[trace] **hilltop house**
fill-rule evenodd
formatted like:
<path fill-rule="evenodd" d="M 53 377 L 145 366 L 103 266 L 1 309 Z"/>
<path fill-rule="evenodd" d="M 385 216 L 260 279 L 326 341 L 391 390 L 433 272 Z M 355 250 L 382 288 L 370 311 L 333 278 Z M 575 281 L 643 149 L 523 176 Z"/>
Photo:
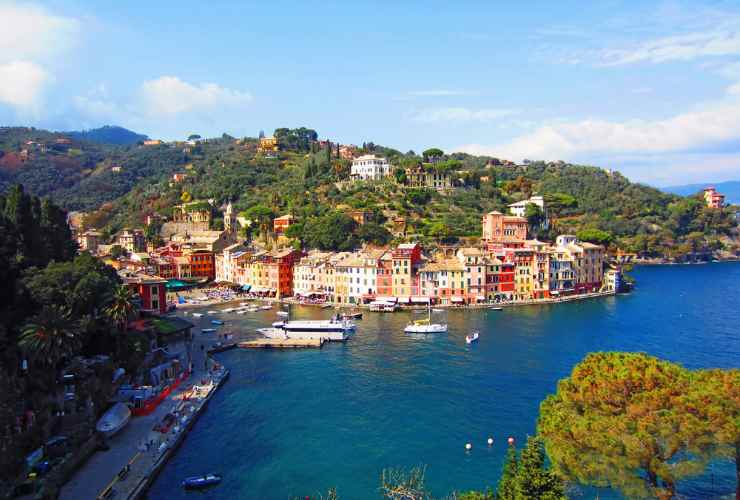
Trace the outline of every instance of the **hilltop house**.
<path fill-rule="evenodd" d="M 714 187 L 711 186 L 704 189 L 704 198 L 708 208 L 723 208 L 726 196 L 716 191 Z"/>
<path fill-rule="evenodd" d="M 439 191 L 443 191 L 452 188 L 452 176 L 446 172 L 432 168 L 427 169 L 420 164 L 413 167 L 405 169 L 406 179 L 407 177 L 406 186 L 410 188 L 433 189 Z"/>
<path fill-rule="evenodd" d="M 390 175 L 391 171 L 390 166 L 387 159 L 382 157 L 377 157 L 374 155 L 363 155 L 353 160 L 350 175 L 353 180 L 379 180 Z"/>

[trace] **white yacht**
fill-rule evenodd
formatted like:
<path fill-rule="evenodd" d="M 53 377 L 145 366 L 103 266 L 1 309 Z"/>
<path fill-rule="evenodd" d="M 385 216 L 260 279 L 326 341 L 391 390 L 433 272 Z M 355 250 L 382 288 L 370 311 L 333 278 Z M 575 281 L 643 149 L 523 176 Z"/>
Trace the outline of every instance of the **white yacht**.
<path fill-rule="evenodd" d="M 333 341 L 345 341 L 354 333 L 356 326 L 354 322 L 348 320 L 334 319 L 328 320 L 305 320 L 279 321 L 272 323 L 272 328 L 261 328 L 256 331 L 269 338 L 281 338 L 310 339 L 321 338 Z"/>
<path fill-rule="evenodd" d="M 423 334 L 442 333 L 447 332 L 447 324 L 441 323 L 431 323 L 431 308 L 428 308 L 428 317 L 425 319 L 413 321 L 408 323 L 404 330 L 405 333 L 419 333 Z"/>

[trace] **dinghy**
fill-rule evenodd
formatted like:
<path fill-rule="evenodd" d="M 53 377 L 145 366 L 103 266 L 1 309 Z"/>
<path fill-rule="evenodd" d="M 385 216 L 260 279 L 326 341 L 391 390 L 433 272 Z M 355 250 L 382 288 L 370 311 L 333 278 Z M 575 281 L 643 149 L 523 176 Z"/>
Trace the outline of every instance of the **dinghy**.
<path fill-rule="evenodd" d="M 471 344 L 474 342 L 478 341 L 479 337 L 479 333 L 476 331 L 470 335 L 466 336 L 466 342 L 467 344 Z"/>

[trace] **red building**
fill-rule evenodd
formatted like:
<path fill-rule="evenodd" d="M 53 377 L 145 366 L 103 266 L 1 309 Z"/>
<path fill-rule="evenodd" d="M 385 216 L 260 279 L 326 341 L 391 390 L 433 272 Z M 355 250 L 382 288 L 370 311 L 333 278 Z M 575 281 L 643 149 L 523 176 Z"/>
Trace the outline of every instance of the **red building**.
<path fill-rule="evenodd" d="M 384 297 L 388 297 L 393 295 L 393 279 L 392 275 L 393 265 L 392 251 L 386 251 L 378 260 L 378 265 L 376 279 L 376 284 L 377 296 Z"/>
<path fill-rule="evenodd" d="M 285 297 L 293 295 L 293 270 L 294 264 L 300 260 L 303 255 L 302 252 L 291 248 L 280 250 L 268 253 L 260 257 L 261 263 L 266 270 L 269 282 L 269 288 L 276 290 L 276 298 Z"/>
<path fill-rule="evenodd" d="M 289 214 L 278 217 L 273 220 L 273 229 L 276 234 L 282 234 L 293 224 L 295 220 L 293 216 Z"/>
<path fill-rule="evenodd" d="M 203 250 L 192 250 L 184 252 L 184 255 L 188 260 L 190 267 L 190 276 L 193 278 L 207 278 L 209 281 L 215 279 L 215 260 L 213 251 Z"/>
<path fill-rule="evenodd" d="M 710 186 L 704 189 L 704 196 L 707 207 L 712 208 L 718 209 L 724 207 L 725 197 L 722 193 L 717 192 L 715 188 Z"/>
<path fill-rule="evenodd" d="M 140 311 L 157 314 L 164 314 L 167 312 L 166 293 L 166 286 L 167 280 L 158 276 L 153 276 L 142 274 L 135 274 L 135 275 L 123 277 L 124 284 L 137 294 L 141 301 Z"/>

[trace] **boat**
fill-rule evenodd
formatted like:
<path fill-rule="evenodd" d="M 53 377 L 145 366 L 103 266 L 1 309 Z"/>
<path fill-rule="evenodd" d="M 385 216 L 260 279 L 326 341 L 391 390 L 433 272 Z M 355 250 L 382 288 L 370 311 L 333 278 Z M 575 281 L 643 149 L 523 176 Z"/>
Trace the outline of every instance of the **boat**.
<path fill-rule="evenodd" d="M 447 324 L 437 323 L 431 323 L 431 306 L 428 309 L 428 317 L 425 319 L 413 321 L 408 324 L 404 329 L 404 333 L 421 333 L 426 334 L 447 332 Z"/>
<path fill-rule="evenodd" d="M 272 306 L 270 305 L 267 305 L 259 307 L 259 310 L 268 310 L 272 309 Z"/>
<path fill-rule="evenodd" d="M 224 308 L 222 312 L 226 313 L 230 313 L 234 311 L 236 309 L 234 308 L 226 308 L 225 310 Z"/>
<path fill-rule="evenodd" d="M 250 305 L 250 303 L 246 302 L 241 302 L 238 304 L 242 307 L 246 307 Z"/>
<path fill-rule="evenodd" d="M 98 421 L 96 425 L 96 430 L 102 434 L 108 439 L 124 428 L 130 420 L 131 416 L 131 412 L 128 406 L 124 403 L 119 402 L 112 406 Z"/>
<path fill-rule="evenodd" d="M 333 307 L 333 305 L 329 303 L 326 303 L 321 306 L 322 309 L 327 309 Z"/>
<path fill-rule="evenodd" d="M 192 316 L 196 318 L 200 318 L 204 315 L 201 313 L 193 313 Z"/>
<path fill-rule="evenodd" d="M 502 311 L 503 309 L 502 307 L 497 306 L 493 306 L 488 308 L 488 309 L 494 311 Z"/>
<path fill-rule="evenodd" d="M 208 310 L 207 313 L 210 314 L 215 314 L 219 312 L 216 310 Z"/>
<path fill-rule="evenodd" d="M 285 333 L 285 338 L 304 339 L 324 339 L 334 341 L 345 341 L 354 333 L 356 326 L 353 322 L 335 316 L 329 320 L 307 320 L 285 321 L 279 321 L 272 323 L 272 328 L 281 330 Z"/>
<path fill-rule="evenodd" d="M 236 311 L 236 314 L 241 315 L 246 313 L 248 311 L 245 309 L 241 309 Z"/>
<path fill-rule="evenodd" d="M 342 314 L 342 318 L 346 320 L 358 319 L 362 319 L 364 313 L 360 312 L 347 312 Z"/>
<path fill-rule="evenodd" d="M 465 337 L 466 343 L 469 344 L 478 341 L 479 337 L 479 332 L 475 331 L 472 334 Z"/>
<path fill-rule="evenodd" d="M 437 308 L 433 308 L 432 311 L 435 312 L 440 313 L 444 311 L 443 309 Z"/>
<path fill-rule="evenodd" d="M 398 305 L 394 302 L 386 301 L 374 301 L 369 304 L 370 311 L 375 312 L 394 312 L 398 309 Z"/>
<path fill-rule="evenodd" d="M 218 320 L 211 320 L 211 324 L 220 326 L 224 324 L 224 321 Z"/>
<path fill-rule="evenodd" d="M 289 313 L 286 311 L 278 311 L 276 314 L 279 316 L 285 317 L 289 316 Z"/>
<path fill-rule="evenodd" d="M 287 339 L 288 337 L 286 333 L 282 328 L 274 327 L 268 328 L 258 328 L 256 331 L 262 335 L 267 338 L 276 339 Z"/>
<path fill-rule="evenodd" d="M 202 333 L 211 333 L 216 332 L 216 329 L 214 328 L 206 328 L 201 330 Z"/>
<path fill-rule="evenodd" d="M 205 474 L 207 475 L 188 477 L 182 481 L 182 487 L 186 489 L 197 489 L 221 483 L 222 477 L 220 474 Z"/>

